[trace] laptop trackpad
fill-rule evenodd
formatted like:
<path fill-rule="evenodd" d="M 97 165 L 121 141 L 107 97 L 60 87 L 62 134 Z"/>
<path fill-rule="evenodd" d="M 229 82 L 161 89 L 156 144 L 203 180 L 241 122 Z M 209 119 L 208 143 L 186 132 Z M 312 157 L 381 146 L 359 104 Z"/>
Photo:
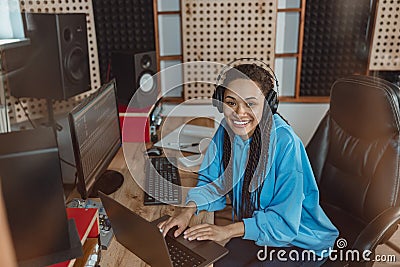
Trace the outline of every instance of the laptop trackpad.
<path fill-rule="evenodd" d="M 176 239 L 177 241 L 186 247 L 190 249 L 193 249 L 206 243 L 208 243 L 211 241 L 199 241 L 195 240 L 189 241 L 185 239 L 184 239 L 182 235 L 181 235 L 177 238 Z"/>
<path fill-rule="evenodd" d="M 177 241 L 188 248 L 196 253 L 200 256 L 206 259 L 208 263 L 211 263 L 219 259 L 228 253 L 228 250 L 217 243 L 213 241 L 208 240 L 206 241 L 199 241 L 195 240 L 191 241 L 186 240 L 181 236 L 177 238 Z"/>

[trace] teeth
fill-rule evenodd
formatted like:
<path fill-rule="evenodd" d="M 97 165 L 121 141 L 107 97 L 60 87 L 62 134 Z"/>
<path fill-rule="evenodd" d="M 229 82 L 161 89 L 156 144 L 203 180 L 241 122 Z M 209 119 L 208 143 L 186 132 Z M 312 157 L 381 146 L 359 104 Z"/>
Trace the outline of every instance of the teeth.
<path fill-rule="evenodd" d="M 234 124 L 240 125 L 244 125 L 249 123 L 249 121 L 233 121 Z"/>

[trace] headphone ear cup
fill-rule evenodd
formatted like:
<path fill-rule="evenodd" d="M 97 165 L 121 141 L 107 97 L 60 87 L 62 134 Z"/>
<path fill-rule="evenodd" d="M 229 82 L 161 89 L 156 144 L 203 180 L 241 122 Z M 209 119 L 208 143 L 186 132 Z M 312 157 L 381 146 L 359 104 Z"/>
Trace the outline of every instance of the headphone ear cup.
<path fill-rule="evenodd" d="M 224 87 L 220 85 L 218 85 L 215 89 L 212 98 L 212 105 L 215 107 L 217 107 L 217 109 L 221 114 L 223 111 L 223 101 Z"/>
<path fill-rule="evenodd" d="M 275 114 L 277 112 L 279 101 L 276 91 L 275 92 L 272 88 L 268 93 L 266 97 L 266 99 L 272 112 L 272 114 Z"/>

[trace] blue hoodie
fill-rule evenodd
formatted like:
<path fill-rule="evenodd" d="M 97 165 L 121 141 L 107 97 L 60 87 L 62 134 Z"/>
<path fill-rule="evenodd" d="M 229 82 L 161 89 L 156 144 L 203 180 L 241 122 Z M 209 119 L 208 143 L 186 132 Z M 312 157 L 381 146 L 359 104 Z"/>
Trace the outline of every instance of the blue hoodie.
<path fill-rule="evenodd" d="M 328 218 L 319 204 L 319 191 L 304 146 L 292 129 L 279 115 L 275 114 L 273 118 L 275 131 L 271 131 L 271 135 L 276 134 L 274 152 L 271 159 L 271 167 L 262 186 L 260 198 L 260 208 L 253 213 L 252 217 L 243 219 L 245 230 L 243 239 L 254 240 L 260 246 L 286 247 L 295 246 L 313 251 L 319 256 L 328 256 L 328 249 L 332 248 L 338 235 L 338 231 Z M 223 167 L 222 160 L 224 128 L 222 123 L 213 138 L 200 167 L 200 173 L 198 185 L 189 191 L 186 202 L 192 201 L 196 203 L 198 210 L 215 211 L 223 209 L 226 204 L 226 198 L 222 191 Z M 232 169 L 234 185 L 229 195 L 232 201 L 234 211 L 239 210 L 242 189 L 243 179 L 251 138 L 244 141 L 239 136 L 235 136 L 233 142 L 233 162 Z"/>

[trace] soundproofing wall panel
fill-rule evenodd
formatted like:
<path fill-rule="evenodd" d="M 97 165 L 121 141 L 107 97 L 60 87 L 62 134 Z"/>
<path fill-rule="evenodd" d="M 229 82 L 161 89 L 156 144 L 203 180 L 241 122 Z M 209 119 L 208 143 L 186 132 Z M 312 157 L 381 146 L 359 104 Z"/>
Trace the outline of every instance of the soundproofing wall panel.
<path fill-rule="evenodd" d="M 400 0 L 378 0 L 377 9 L 376 7 L 377 12 L 374 30 L 372 45 L 369 68 L 370 70 L 387 71 L 400 71 Z"/>
<path fill-rule="evenodd" d="M 69 111 L 82 99 L 101 86 L 98 65 L 96 37 L 93 10 L 91 0 L 44 0 L 28 1 L 20 0 L 20 8 L 21 12 L 40 13 L 59 13 L 63 14 L 74 13 L 85 13 L 86 15 L 87 34 L 88 42 L 89 64 L 91 86 L 92 90 L 80 95 L 73 97 L 68 100 L 64 100 L 54 101 L 53 106 L 54 113 L 63 113 Z M 39 118 L 47 116 L 47 108 L 45 99 L 27 98 L 21 98 L 20 101 L 10 95 L 10 89 L 6 79 L 4 82 L 4 88 L 6 91 L 6 100 L 8 108 L 8 115 L 12 124 L 28 120 L 25 114 L 26 112 L 31 119 Z"/>
<path fill-rule="evenodd" d="M 371 76 L 375 76 L 386 80 L 396 85 L 400 88 L 400 70 L 398 71 L 371 71 L 370 74 Z"/>
<path fill-rule="evenodd" d="M 369 54 L 369 47 L 368 32 L 371 27 L 370 21 L 373 21 L 372 7 L 370 5 L 371 0 L 307 0 L 306 8 L 303 43 L 300 86 L 300 96 L 329 96 L 332 83 L 338 78 L 350 74 L 366 74 Z"/>
<path fill-rule="evenodd" d="M 203 99 L 210 98 L 214 89 L 214 84 L 197 81 L 208 81 L 215 82 L 217 77 L 223 66 L 214 63 L 225 64 L 235 59 L 246 57 L 256 58 L 263 61 L 273 69 L 274 63 L 277 8 L 275 0 L 235 0 L 225 1 L 205 0 L 201 1 L 195 0 L 181 0 L 182 36 L 182 44 L 183 62 L 209 61 L 215 64 L 185 65 L 183 69 L 184 93 L 185 100 L 192 99 Z"/>
<path fill-rule="evenodd" d="M 152 0 L 94 0 L 93 3 L 95 23 L 96 23 L 96 32 L 98 49 L 98 53 L 100 65 L 101 81 L 104 83 L 114 78 L 111 66 L 112 52 L 130 51 L 134 53 L 138 51 L 142 52 L 155 50 L 154 17 Z"/>

